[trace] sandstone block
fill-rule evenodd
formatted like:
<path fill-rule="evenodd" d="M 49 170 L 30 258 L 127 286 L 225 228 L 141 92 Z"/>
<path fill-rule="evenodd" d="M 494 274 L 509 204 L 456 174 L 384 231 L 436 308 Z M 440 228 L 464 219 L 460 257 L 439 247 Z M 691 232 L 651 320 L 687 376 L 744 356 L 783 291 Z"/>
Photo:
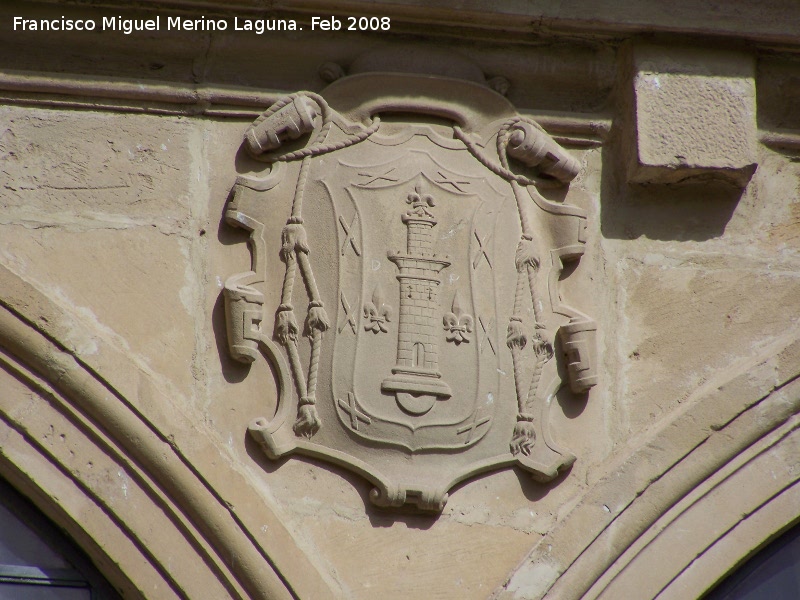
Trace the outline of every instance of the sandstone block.
<path fill-rule="evenodd" d="M 635 149 L 630 158 L 628 173 L 629 181 L 639 183 L 674 183 L 690 179 L 723 179 L 743 188 L 756 168 L 756 113 L 755 64 L 752 56 L 739 52 L 684 48 L 667 48 L 645 45 L 635 47 L 632 53 L 633 69 L 632 77 L 635 141 Z"/>

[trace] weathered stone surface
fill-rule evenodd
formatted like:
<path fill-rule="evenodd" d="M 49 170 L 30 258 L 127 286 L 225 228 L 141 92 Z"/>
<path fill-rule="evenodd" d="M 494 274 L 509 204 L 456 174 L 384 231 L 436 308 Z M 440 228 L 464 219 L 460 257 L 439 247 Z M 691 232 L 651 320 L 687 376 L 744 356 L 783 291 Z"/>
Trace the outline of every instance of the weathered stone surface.
<path fill-rule="evenodd" d="M 0 172 L 3 178 L 1 222 L 7 226 L 2 253 L 5 264 L 32 281 L 122 343 L 189 397 L 194 383 L 196 333 L 186 328 L 199 306 L 202 275 L 197 274 L 197 246 L 207 210 L 200 175 L 203 166 L 192 125 L 182 119 L 100 113 L 85 113 L 4 107 L 4 130 L 0 137 Z M 97 286 L 96 295 L 85 291 Z"/>
<path fill-rule="evenodd" d="M 438 519 L 416 514 L 394 515 L 374 510 L 364 511 L 356 507 L 365 500 L 369 487 L 343 471 L 290 460 L 272 473 L 271 493 L 304 545 L 324 563 L 343 590 L 345 597 L 397 596 L 416 591 L 427 596 L 446 598 L 456 591 L 461 598 L 486 598 L 515 564 L 511 557 L 517 557 L 556 522 L 560 502 L 567 498 L 554 489 L 550 495 L 543 497 L 540 485 L 512 473 L 491 474 L 460 487 Z M 541 499 L 535 506 L 529 503 L 532 496 Z"/>
<path fill-rule="evenodd" d="M 756 165 L 756 118 L 755 61 L 749 54 L 705 49 L 690 49 L 643 45 L 637 45 L 632 48 L 634 111 L 636 150 L 629 166 L 629 181 L 640 183 L 672 183 L 702 176 L 721 178 L 743 187 L 752 175 Z"/>
<path fill-rule="evenodd" d="M 56 226 L 75 229 L 105 219 L 122 227 L 139 223 L 153 224 L 174 230 L 182 223 L 191 199 L 192 176 L 185 166 L 192 164 L 190 137 L 193 126 L 181 119 L 101 113 L 79 113 L 60 110 L 23 109 L 19 107 L 1 106 L 0 111 L 0 178 L 2 182 L 3 221 L 11 219 L 51 222 Z"/>
<path fill-rule="evenodd" d="M 58 302 L 78 314 L 89 329 L 128 348 L 132 354 L 188 396 L 192 387 L 192 360 L 195 344 L 192 328 L 194 308 L 190 303 L 192 281 L 186 265 L 187 242 L 178 235 L 166 235 L 150 225 L 120 229 L 112 225 L 109 229 L 96 227 L 77 232 L 28 221 L 26 225 L 5 225 L 0 260 Z M 81 354 L 93 354 L 94 342 L 81 337 L 77 347 Z M 85 291 L 91 288 L 96 290 L 90 296 Z"/>
<path fill-rule="evenodd" d="M 676 408 L 714 373 L 732 363 L 745 358 L 786 330 L 797 326 L 800 313 L 800 280 L 796 272 L 775 269 L 766 264 L 759 265 L 753 261 L 745 269 L 737 255 L 706 257 L 698 255 L 665 255 L 653 252 L 637 260 L 629 259 L 620 266 L 620 285 L 625 287 L 623 335 L 618 348 L 625 364 L 621 397 L 625 399 L 628 415 L 624 429 L 641 430 Z M 763 303 L 752 303 L 747 300 L 756 296 L 763 298 Z M 770 304 L 781 309 L 769 309 Z"/>

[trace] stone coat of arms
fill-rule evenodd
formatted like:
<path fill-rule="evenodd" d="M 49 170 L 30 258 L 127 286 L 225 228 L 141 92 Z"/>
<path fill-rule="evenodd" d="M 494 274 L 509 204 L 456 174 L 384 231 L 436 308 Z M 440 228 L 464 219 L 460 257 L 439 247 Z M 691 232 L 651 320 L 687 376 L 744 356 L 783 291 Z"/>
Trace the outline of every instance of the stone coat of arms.
<path fill-rule="evenodd" d="M 595 322 L 563 302 L 557 286 L 564 263 L 580 258 L 585 248 L 586 214 L 578 207 L 546 200 L 538 191 L 542 186 L 564 186 L 578 174 L 579 164 L 533 121 L 518 115 L 510 102 L 471 74 L 463 78 L 378 70 L 367 65 L 335 81 L 321 93 L 299 92 L 277 101 L 246 130 L 245 151 L 264 164 L 262 172 L 239 177 L 224 214 L 228 224 L 250 231 L 251 269 L 228 278 L 224 289 L 230 351 L 241 362 L 267 359 L 277 377 L 279 393 L 276 415 L 255 419 L 248 428 L 271 459 L 298 452 L 351 469 L 375 484 L 370 499 L 383 508 L 412 504 L 423 510 L 442 511 L 450 487 L 475 474 L 516 464 L 546 482 L 571 465 L 576 457 L 556 444 L 548 429 L 550 403 L 564 383 L 580 394 L 596 383 Z"/>

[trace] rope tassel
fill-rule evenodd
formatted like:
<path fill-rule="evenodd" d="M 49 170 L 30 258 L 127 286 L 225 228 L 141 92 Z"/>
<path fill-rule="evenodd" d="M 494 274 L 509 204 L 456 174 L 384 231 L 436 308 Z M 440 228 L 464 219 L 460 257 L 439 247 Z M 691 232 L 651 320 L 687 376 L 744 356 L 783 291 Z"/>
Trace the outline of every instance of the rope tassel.
<path fill-rule="evenodd" d="M 313 333 L 313 331 L 326 332 L 330 327 L 330 323 L 326 312 L 321 302 L 310 302 L 306 323 L 307 332 Z"/>
<path fill-rule="evenodd" d="M 344 131 L 346 138 L 335 143 L 326 142 L 333 123 L 333 112 L 321 96 L 308 92 L 289 95 L 274 104 L 256 120 L 247 132 L 247 141 L 256 159 L 269 162 L 302 160 L 296 186 L 291 215 L 281 233 L 280 257 L 286 264 L 281 300 L 275 316 L 274 337 L 286 348 L 297 392 L 300 397 L 294 429 L 296 435 L 310 438 L 319 431 L 322 421 L 317 410 L 315 396 L 323 333 L 330 328 L 330 321 L 321 301 L 309 259 L 310 250 L 307 233 L 303 225 L 302 204 L 310 167 L 310 158 L 350 146 L 366 139 L 379 129 L 380 121 L 376 116 L 368 126 L 360 126 L 357 131 Z M 294 107 L 294 114 L 304 116 L 292 140 L 305 133 L 311 133 L 308 145 L 301 149 L 278 154 L 268 152 L 278 148 L 283 139 L 267 120 L 291 103 Z M 293 311 L 292 300 L 298 267 L 308 292 L 309 303 L 305 323 L 305 333 L 311 340 L 311 352 L 307 383 L 304 375 L 298 345 L 299 328 Z"/>
<path fill-rule="evenodd" d="M 292 341 L 296 341 L 299 330 L 293 311 L 293 307 L 289 304 L 281 304 L 276 315 L 275 335 L 282 345 L 286 345 Z"/>
<path fill-rule="evenodd" d="M 518 317 L 512 317 L 508 325 L 507 332 L 507 338 L 506 342 L 508 347 L 513 350 L 515 348 L 524 349 L 527 344 L 527 335 L 521 321 Z"/>
<path fill-rule="evenodd" d="M 535 443 L 536 437 L 534 425 L 532 421 L 533 417 L 529 415 L 521 414 L 517 418 L 517 422 L 515 426 L 510 446 L 510 450 L 513 455 L 521 453 L 526 456 L 529 456 Z"/>
<path fill-rule="evenodd" d="M 321 421 L 315 405 L 311 399 L 305 398 L 300 402 L 305 401 L 310 403 L 302 404 L 298 409 L 297 418 L 293 427 L 294 433 L 299 436 L 310 438 L 319 431 L 321 425 Z"/>

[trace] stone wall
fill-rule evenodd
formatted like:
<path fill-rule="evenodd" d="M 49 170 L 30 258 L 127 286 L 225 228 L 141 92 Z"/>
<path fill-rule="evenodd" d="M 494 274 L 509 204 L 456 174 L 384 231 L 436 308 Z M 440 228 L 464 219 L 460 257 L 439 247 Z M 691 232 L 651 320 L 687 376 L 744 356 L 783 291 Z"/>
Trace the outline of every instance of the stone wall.
<path fill-rule="evenodd" d="M 83 546 L 113 585 L 129 598 L 559 598 L 698 597 L 756 549 L 798 520 L 800 500 L 796 479 L 800 295 L 800 124 L 798 117 L 797 7 L 738 3 L 722 16 L 707 2 L 665 13 L 648 1 L 634 11 L 559 9 L 518 2 L 499 9 L 352 3 L 352 15 L 377 11 L 394 19 L 390 35 L 347 32 L 221 33 L 31 33 L 10 30 L 12 16 L 130 15 L 124 3 L 107 2 L 104 8 L 61 2 L 0 7 L 0 275 L 2 390 L 0 401 L 0 472 Z M 252 121 L 280 97 L 299 90 L 320 91 L 327 85 L 318 70 L 322 63 L 352 64 L 364 52 L 390 40 L 412 44 L 420 54 L 451 51 L 472 61 L 487 78 L 508 81 L 507 98 L 523 116 L 534 120 L 581 164 L 569 187 L 541 192 L 548 200 L 576 205 L 588 215 L 585 255 L 561 275 L 560 292 L 575 308 L 597 320 L 598 384 L 586 394 L 557 393 L 551 400 L 549 432 L 578 459 L 552 481 L 540 484 L 521 468 L 504 468 L 477 475 L 453 487 L 441 515 L 373 507 L 366 479 L 320 458 L 294 456 L 272 462 L 247 433 L 253 418 L 276 414 L 280 383 L 268 361 L 240 364 L 229 355 L 223 289 L 227 277 L 250 268 L 247 234 L 223 219 L 231 188 L 243 172 L 242 136 Z M 307 23 L 311 15 L 328 14 L 327 3 L 292 2 L 269 15 Z M 206 14 L 264 16 L 256 2 L 209 6 Z M 158 2 L 134 15 L 196 14 L 196 7 Z M 267 269 L 280 282 L 285 265 L 275 259 Z M 278 305 L 280 288 L 269 288 L 267 301 Z M 276 236 L 285 222 L 269 224 Z"/>

